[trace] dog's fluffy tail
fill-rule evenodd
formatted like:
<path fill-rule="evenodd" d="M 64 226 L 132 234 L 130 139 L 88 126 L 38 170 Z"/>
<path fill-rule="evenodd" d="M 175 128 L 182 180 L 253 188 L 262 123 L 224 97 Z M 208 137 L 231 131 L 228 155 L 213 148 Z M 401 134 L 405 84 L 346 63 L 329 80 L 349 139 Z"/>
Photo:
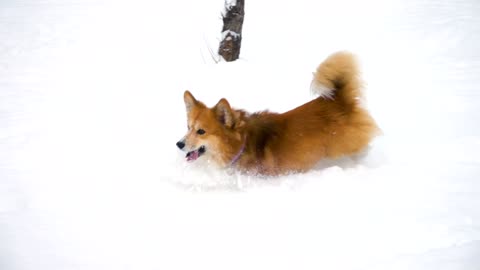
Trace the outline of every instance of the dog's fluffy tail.
<path fill-rule="evenodd" d="M 346 105 L 357 105 L 361 96 L 361 90 L 362 84 L 359 77 L 359 70 L 354 55 L 348 52 L 338 52 L 331 55 L 318 66 L 311 84 L 311 89 L 313 93 L 320 95 L 321 98 L 329 99 L 339 101 Z"/>

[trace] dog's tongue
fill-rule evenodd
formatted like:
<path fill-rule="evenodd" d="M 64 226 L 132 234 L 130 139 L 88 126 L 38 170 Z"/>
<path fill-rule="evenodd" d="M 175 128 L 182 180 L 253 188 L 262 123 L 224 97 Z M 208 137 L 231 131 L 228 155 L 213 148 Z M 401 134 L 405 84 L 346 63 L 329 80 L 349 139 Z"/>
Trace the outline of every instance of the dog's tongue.
<path fill-rule="evenodd" d="M 189 152 L 188 152 L 186 156 L 188 162 L 189 161 L 195 161 L 199 156 L 199 151 L 197 150 Z"/>

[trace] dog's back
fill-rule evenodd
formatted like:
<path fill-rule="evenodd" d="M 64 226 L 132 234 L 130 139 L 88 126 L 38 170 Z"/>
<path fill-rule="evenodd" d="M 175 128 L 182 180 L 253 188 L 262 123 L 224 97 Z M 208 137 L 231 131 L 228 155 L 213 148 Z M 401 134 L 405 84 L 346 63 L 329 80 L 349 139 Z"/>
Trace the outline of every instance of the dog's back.
<path fill-rule="evenodd" d="M 314 75 L 311 88 L 319 97 L 301 106 L 282 114 L 277 114 L 265 112 L 254 114 L 246 121 L 247 137 L 247 148 L 244 155 L 250 156 L 242 159 L 243 167 L 253 167 L 261 173 L 270 174 L 275 174 L 293 171 L 303 171 L 308 170 L 324 158 L 335 158 L 345 155 L 355 154 L 365 148 L 378 131 L 375 122 L 361 104 L 361 82 L 359 78 L 358 69 L 353 55 L 341 51 L 329 57 L 320 65 Z"/>

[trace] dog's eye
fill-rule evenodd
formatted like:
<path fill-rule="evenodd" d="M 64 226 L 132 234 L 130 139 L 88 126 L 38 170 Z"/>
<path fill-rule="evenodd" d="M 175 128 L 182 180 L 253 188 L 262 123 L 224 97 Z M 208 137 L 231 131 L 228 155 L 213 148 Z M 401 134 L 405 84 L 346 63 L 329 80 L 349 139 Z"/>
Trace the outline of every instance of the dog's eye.
<path fill-rule="evenodd" d="M 201 135 L 205 134 L 205 130 L 201 129 L 198 129 L 197 132 L 197 134 Z"/>

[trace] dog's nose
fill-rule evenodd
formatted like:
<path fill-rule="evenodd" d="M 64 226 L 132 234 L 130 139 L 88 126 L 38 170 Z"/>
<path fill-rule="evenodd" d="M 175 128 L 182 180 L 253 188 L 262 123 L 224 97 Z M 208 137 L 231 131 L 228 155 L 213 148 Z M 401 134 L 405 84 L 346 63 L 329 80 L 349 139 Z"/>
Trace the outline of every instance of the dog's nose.
<path fill-rule="evenodd" d="M 181 141 L 177 142 L 176 144 L 179 149 L 183 149 L 185 145 L 185 143 Z"/>

